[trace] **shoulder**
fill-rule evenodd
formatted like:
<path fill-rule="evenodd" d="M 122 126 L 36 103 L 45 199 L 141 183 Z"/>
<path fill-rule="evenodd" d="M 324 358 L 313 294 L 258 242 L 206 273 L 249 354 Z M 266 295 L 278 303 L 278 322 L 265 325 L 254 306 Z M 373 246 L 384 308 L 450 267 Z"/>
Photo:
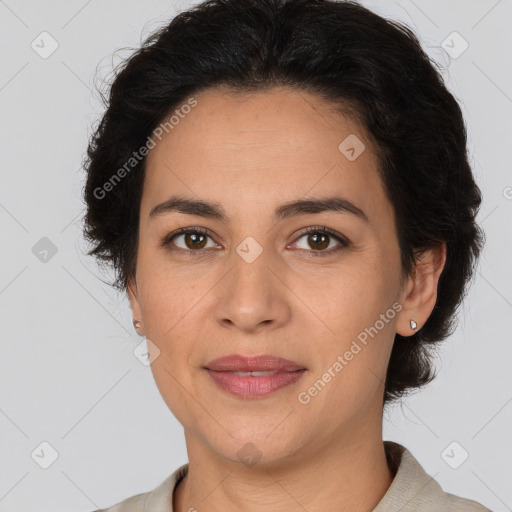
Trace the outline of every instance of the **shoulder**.
<path fill-rule="evenodd" d="M 146 493 L 141 493 L 130 497 L 112 506 L 104 509 L 97 510 L 93 512 L 143 512 L 147 498 L 150 492 Z"/>
<path fill-rule="evenodd" d="M 429 512 L 433 511 L 452 512 L 492 512 L 487 508 L 475 501 L 445 492 L 437 481 L 425 471 L 418 461 L 406 447 L 391 441 L 385 441 L 384 443 L 389 464 L 395 474 L 393 482 L 385 495 L 373 512 Z"/>
<path fill-rule="evenodd" d="M 451 512 L 492 512 L 492 511 L 476 501 L 458 496 L 448 493 L 444 493 L 444 498 L 446 502 L 447 506 L 447 510 Z"/>
<path fill-rule="evenodd" d="M 187 474 L 188 468 L 188 463 L 179 467 L 155 488 L 151 491 L 137 494 L 127 498 L 122 501 L 107 508 L 96 510 L 92 512 L 144 512 L 148 511 L 155 512 L 173 512 L 172 503 L 174 490 L 178 482 Z"/>

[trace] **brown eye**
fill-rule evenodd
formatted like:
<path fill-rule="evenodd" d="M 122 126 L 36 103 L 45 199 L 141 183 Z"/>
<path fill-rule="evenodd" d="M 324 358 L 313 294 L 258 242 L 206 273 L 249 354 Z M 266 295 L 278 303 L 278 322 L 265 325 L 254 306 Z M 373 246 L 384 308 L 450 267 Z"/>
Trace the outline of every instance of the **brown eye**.
<path fill-rule="evenodd" d="M 203 249 L 206 244 L 207 236 L 201 233 L 197 233 L 193 232 L 194 233 L 188 233 L 181 235 L 184 237 L 185 245 L 190 249 Z"/>
<path fill-rule="evenodd" d="M 218 246 L 213 241 L 211 236 L 201 229 L 197 228 L 183 228 L 166 236 L 161 242 L 163 246 L 167 246 L 171 250 L 176 251 L 203 252 L 202 250 L 206 248 L 210 248 Z M 213 242 L 208 247 L 208 238 Z"/>
<path fill-rule="evenodd" d="M 310 246 L 311 247 L 316 250 L 320 250 L 324 249 L 328 247 L 330 238 L 329 235 L 322 233 L 307 234 L 307 241 Z"/>
<path fill-rule="evenodd" d="M 350 242 L 341 235 L 325 227 L 311 227 L 304 230 L 301 235 L 294 244 L 298 246 L 299 249 L 307 252 L 313 256 L 327 256 L 349 246 Z M 305 242 L 301 248 L 300 242 L 303 238 Z"/>

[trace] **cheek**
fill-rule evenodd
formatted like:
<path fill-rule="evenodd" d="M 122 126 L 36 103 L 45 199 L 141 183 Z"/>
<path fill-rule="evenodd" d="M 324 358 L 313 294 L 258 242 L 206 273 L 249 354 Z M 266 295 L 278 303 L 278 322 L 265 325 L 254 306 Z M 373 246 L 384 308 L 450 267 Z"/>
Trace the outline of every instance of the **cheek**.
<path fill-rule="evenodd" d="M 179 363 L 172 354 L 166 353 L 161 353 L 159 357 L 151 365 L 151 369 L 155 383 L 159 391 L 162 398 L 169 409 L 182 425 L 194 424 L 191 417 L 191 411 L 193 408 L 190 403 L 190 387 L 185 379 L 185 375 L 180 375 L 179 370 L 184 368 L 184 364 Z"/>
<path fill-rule="evenodd" d="M 175 373 L 182 372 L 186 369 L 194 341 L 197 337 L 198 325 L 195 306 L 198 300 L 194 293 L 185 294 L 180 288 L 167 284 L 158 288 L 154 287 L 144 297 L 144 308 L 143 313 L 146 326 L 146 337 L 154 342 L 159 348 L 161 357 L 159 363 Z"/>
<path fill-rule="evenodd" d="M 194 315 L 194 307 L 204 295 L 206 284 L 200 273 L 182 269 L 170 264 L 168 260 L 158 250 L 151 254 L 149 252 L 139 259 L 140 285 L 139 289 L 141 309 L 147 326 L 154 337 L 164 341 L 187 327 Z"/>
<path fill-rule="evenodd" d="M 332 393 L 334 400 L 353 404 L 357 409 L 359 400 L 368 400 L 374 397 L 376 389 L 381 385 L 380 379 L 385 379 L 386 369 L 395 333 L 394 322 L 396 311 L 393 307 L 394 302 L 392 273 L 384 269 L 383 264 L 362 255 L 358 262 L 330 274 L 332 279 L 323 279 L 313 284 L 309 283 L 310 295 L 303 295 L 310 309 L 308 314 L 317 326 L 316 332 L 309 326 L 309 331 L 315 344 L 315 353 L 318 360 L 310 379 L 312 384 L 317 379 L 328 381 L 330 390 L 323 394 L 324 398 Z M 296 290 L 297 295 L 304 294 L 307 289 L 305 282 L 301 290 Z M 311 310 L 316 314 L 311 317 Z"/>
<path fill-rule="evenodd" d="M 156 384 L 162 397 L 169 408 L 182 424 L 187 424 L 190 405 L 186 403 L 190 398 L 190 393 L 195 394 L 191 377 L 193 373 L 194 343 L 198 336 L 198 323 L 194 315 L 195 309 L 193 305 L 197 300 L 193 293 L 187 296 L 175 283 L 164 283 L 155 280 L 153 287 L 149 287 L 145 290 L 144 299 L 144 316 L 146 324 L 146 337 L 158 347 L 159 353 L 150 366 Z"/>
<path fill-rule="evenodd" d="M 368 255 L 360 254 L 343 264 L 336 267 L 324 268 L 312 275 L 304 277 L 304 272 L 300 278 L 292 287 L 297 297 L 301 298 L 307 310 L 307 314 L 315 316 L 319 327 L 332 337 L 346 339 L 351 335 L 355 335 L 366 327 L 373 324 L 392 304 L 393 289 L 390 272 L 385 270 L 378 262 L 369 261 Z"/>
<path fill-rule="evenodd" d="M 157 346 L 160 353 L 151 366 L 155 381 L 166 401 L 172 397 L 180 397 L 183 393 L 178 383 L 184 382 L 190 369 L 190 362 L 198 330 L 197 311 L 196 305 L 203 294 L 198 286 L 186 284 L 168 275 L 162 275 L 155 266 L 149 266 L 145 272 L 141 271 L 143 276 L 142 285 L 139 290 L 141 307 L 146 329 L 146 338 Z"/>

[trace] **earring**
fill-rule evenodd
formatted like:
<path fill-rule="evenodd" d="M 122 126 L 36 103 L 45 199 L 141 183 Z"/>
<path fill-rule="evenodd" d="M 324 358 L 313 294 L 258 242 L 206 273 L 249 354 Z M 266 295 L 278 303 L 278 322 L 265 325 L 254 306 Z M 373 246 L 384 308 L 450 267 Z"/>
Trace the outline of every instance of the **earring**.
<path fill-rule="evenodd" d="M 417 326 L 417 323 L 413 320 L 411 318 L 410 323 L 411 329 L 416 330 Z"/>
<path fill-rule="evenodd" d="M 133 320 L 133 324 L 136 329 L 139 329 L 141 326 L 141 322 L 137 320 Z"/>

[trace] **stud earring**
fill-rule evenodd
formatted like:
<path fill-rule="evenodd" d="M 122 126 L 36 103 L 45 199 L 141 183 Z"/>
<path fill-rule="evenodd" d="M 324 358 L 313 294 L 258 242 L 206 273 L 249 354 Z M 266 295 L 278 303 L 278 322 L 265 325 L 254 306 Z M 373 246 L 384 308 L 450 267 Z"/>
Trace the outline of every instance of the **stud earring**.
<path fill-rule="evenodd" d="M 133 324 L 136 329 L 139 329 L 141 326 L 141 322 L 137 320 L 133 320 Z"/>
<path fill-rule="evenodd" d="M 413 320 L 411 318 L 410 323 L 411 329 L 416 330 L 417 326 L 417 323 Z"/>

